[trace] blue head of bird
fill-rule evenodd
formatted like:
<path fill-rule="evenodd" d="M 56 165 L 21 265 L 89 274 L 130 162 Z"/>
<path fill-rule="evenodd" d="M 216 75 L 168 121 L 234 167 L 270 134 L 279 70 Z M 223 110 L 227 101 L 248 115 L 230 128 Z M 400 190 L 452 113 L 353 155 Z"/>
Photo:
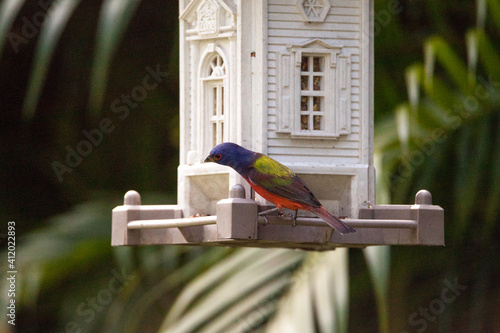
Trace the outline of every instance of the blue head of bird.
<path fill-rule="evenodd" d="M 227 142 L 225 143 L 221 143 L 214 147 L 204 161 L 205 162 L 214 162 L 223 165 L 231 167 L 241 174 L 245 174 L 248 168 L 256 158 L 256 153 L 249 150 L 234 143 Z"/>

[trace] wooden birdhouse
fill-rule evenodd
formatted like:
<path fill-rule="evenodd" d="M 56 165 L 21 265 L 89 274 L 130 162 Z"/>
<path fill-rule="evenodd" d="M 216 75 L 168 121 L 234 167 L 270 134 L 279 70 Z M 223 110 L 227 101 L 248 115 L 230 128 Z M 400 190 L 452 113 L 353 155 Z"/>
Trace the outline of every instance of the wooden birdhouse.
<path fill-rule="evenodd" d="M 373 0 L 179 0 L 180 65 L 180 164 L 178 170 L 178 206 L 140 206 L 138 193 L 129 193 L 125 206 L 116 207 L 113 218 L 113 245 L 151 244 L 184 244 L 225 245 L 246 239 L 246 246 L 276 246 L 324 249 L 339 246 L 339 242 L 322 221 L 310 215 L 298 219 L 298 226 L 293 228 L 286 222 L 272 219 L 277 225 L 261 226 L 256 213 L 270 204 L 253 192 L 245 180 L 230 168 L 203 161 L 213 147 L 221 142 L 234 142 L 252 150 L 264 153 L 294 170 L 305 182 L 329 211 L 352 222 L 355 228 L 379 228 L 376 239 L 363 237 L 363 232 L 344 236 L 341 242 L 362 245 L 391 243 L 392 235 L 398 235 L 400 230 L 375 223 L 366 224 L 364 219 L 378 219 L 375 210 L 375 177 L 373 159 Z M 409 205 L 406 213 L 396 213 L 394 219 L 414 221 L 398 225 L 413 235 L 397 239 L 407 239 L 407 244 L 443 244 L 442 232 L 431 240 L 418 240 L 419 220 L 412 217 Z M 431 205 L 428 195 L 424 193 L 426 207 L 435 212 L 433 231 L 443 230 L 442 211 Z M 144 228 L 163 228 L 162 234 L 154 236 Z"/>
<path fill-rule="evenodd" d="M 329 210 L 340 216 L 357 217 L 360 206 L 374 201 L 373 140 L 373 99 L 371 85 L 373 70 L 372 55 L 373 41 L 369 32 L 370 4 L 369 0 L 349 1 L 272 1 L 193 0 L 180 2 L 180 47 L 181 135 L 179 176 L 179 202 L 186 216 L 197 214 L 215 214 L 217 201 L 228 197 L 230 188 L 236 184 L 243 184 L 250 196 L 250 188 L 235 172 L 226 167 L 201 163 L 216 144 L 228 141 L 237 143 L 249 149 L 264 153 L 286 165 L 300 175 Z"/>

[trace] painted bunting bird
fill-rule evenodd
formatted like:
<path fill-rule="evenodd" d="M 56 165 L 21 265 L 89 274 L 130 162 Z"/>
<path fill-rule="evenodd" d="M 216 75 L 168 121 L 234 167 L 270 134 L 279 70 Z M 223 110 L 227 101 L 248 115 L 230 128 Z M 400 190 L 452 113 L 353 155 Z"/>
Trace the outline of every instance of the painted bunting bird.
<path fill-rule="evenodd" d="M 213 148 L 204 162 L 212 162 L 231 167 L 243 177 L 257 193 L 267 200 L 275 204 L 277 207 L 258 214 L 264 216 L 267 222 L 266 214 L 279 209 L 287 208 L 295 211 L 295 216 L 293 217 L 294 225 L 298 209 L 305 210 L 313 213 L 321 218 L 333 228 L 344 234 L 355 232 L 353 228 L 344 223 L 325 209 L 304 182 L 289 168 L 269 157 L 263 154 L 251 151 L 233 143 L 227 142 L 218 145 Z"/>

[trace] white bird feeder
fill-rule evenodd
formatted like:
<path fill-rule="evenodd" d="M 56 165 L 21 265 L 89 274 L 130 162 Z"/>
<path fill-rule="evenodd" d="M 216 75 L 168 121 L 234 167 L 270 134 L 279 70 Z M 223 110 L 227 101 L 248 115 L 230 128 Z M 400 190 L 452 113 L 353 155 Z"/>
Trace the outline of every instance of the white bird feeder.
<path fill-rule="evenodd" d="M 403 244 L 410 245 L 444 245 L 444 213 L 441 207 L 432 205 L 430 192 L 419 191 L 414 205 L 371 205 L 375 200 L 375 176 L 373 158 L 373 0 L 180 0 L 180 164 L 178 170 L 178 205 L 143 206 L 138 192 L 130 191 L 125 195 L 125 204 L 113 210 L 112 245 L 178 244 L 299 248 L 321 250 L 344 246 Z M 216 144 L 229 141 L 268 155 L 289 167 L 300 176 L 328 210 L 356 229 L 356 233 L 342 236 L 313 215 L 299 216 L 296 228 L 290 219 L 270 216 L 268 226 L 257 214 L 271 204 L 254 193 L 244 179 L 229 167 L 202 162 Z"/>

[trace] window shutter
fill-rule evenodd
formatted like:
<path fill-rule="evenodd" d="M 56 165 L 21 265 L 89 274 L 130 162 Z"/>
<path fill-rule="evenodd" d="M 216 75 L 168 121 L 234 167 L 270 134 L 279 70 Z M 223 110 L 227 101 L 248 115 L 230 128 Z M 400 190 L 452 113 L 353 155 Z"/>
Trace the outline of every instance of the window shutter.
<path fill-rule="evenodd" d="M 281 52 L 278 56 L 278 65 L 279 67 L 277 71 L 279 74 L 278 81 L 277 108 L 276 107 L 277 125 L 277 133 L 290 133 L 293 131 L 291 127 L 292 123 L 291 116 L 294 108 L 293 95 L 293 85 L 292 72 L 291 55 L 289 54 L 283 54 Z"/>
<path fill-rule="evenodd" d="M 337 129 L 339 134 L 351 134 L 351 116 L 352 118 L 351 109 L 351 64 L 350 57 L 342 54 L 338 59 L 337 77 L 338 87 L 336 94 L 337 94 L 337 104 L 336 109 L 338 110 L 337 115 Z"/>

